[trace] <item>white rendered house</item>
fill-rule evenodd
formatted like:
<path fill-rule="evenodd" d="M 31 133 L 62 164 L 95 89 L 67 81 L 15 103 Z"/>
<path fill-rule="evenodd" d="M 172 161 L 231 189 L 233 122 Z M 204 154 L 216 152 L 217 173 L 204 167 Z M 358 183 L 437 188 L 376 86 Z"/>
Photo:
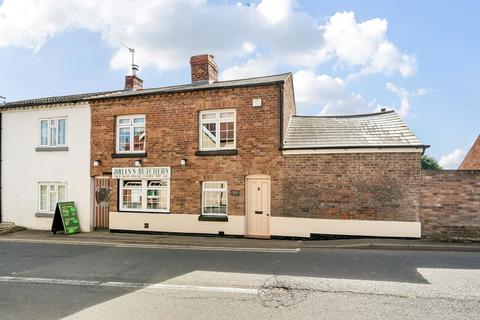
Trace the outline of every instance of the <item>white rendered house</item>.
<path fill-rule="evenodd" d="M 77 208 L 81 231 L 92 231 L 92 180 L 90 176 L 90 106 L 85 99 L 95 94 L 86 94 L 12 102 L 0 105 L 1 121 L 1 221 L 12 222 L 19 226 L 33 229 L 50 230 L 56 203 L 62 201 L 74 201 Z"/>

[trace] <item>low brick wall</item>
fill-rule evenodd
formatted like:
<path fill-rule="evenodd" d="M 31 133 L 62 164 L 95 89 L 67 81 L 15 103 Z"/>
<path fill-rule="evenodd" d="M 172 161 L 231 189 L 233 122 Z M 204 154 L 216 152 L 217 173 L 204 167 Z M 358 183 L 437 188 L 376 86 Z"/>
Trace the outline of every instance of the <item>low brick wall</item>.
<path fill-rule="evenodd" d="M 440 171 L 430 170 L 422 170 L 422 177 L 421 200 L 421 209 L 422 237 L 442 239 L 475 239 L 480 240 L 480 170 L 444 170 Z"/>

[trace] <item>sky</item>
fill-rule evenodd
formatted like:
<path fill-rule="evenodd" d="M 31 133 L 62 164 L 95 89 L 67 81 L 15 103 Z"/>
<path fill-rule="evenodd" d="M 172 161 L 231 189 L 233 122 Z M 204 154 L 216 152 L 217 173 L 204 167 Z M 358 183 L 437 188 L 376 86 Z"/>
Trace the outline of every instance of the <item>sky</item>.
<path fill-rule="evenodd" d="M 423 143 L 431 146 L 426 152 L 437 159 L 444 168 L 456 169 L 480 132 L 480 91 L 478 87 L 480 48 L 480 2 L 471 0 L 446 1 L 430 0 L 376 0 L 362 1 L 332 0 L 279 0 L 237 1 L 215 0 L 0 0 L 0 59 L 1 63 L 0 94 L 8 101 L 68 94 L 123 89 L 125 75 L 129 72 L 130 54 L 122 43 L 135 48 L 135 56 L 145 88 L 190 83 L 189 57 L 193 55 L 207 53 L 213 54 L 219 67 L 221 80 L 250 77 L 289 72 L 293 73 L 298 114 L 314 115 L 356 114 L 374 112 L 384 108 L 396 110 Z"/>

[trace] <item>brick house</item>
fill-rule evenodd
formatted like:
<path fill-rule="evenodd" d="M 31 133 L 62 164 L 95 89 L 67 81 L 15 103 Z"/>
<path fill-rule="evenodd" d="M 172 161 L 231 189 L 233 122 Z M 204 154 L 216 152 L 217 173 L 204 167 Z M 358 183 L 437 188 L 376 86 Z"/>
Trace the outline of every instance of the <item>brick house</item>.
<path fill-rule="evenodd" d="M 243 235 L 252 237 L 293 236 L 307 237 L 313 234 L 332 234 L 411 237 L 420 237 L 419 199 L 421 178 L 420 157 L 426 147 L 415 136 L 396 113 L 389 111 L 364 115 L 332 117 L 304 117 L 296 115 L 292 74 L 286 74 L 228 81 L 217 81 L 218 70 L 212 55 L 200 55 L 190 59 L 192 84 L 143 90 L 141 80 L 134 74 L 126 77 L 124 91 L 88 98 L 91 108 L 91 175 L 94 180 L 96 199 L 94 207 L 95 219 L 105 221 L 104 227 L 114 230 Z"/>
<path fill-rule="evenodd" d="M 480 135 L 479 135 L 469 151 L 462 162 L 458 169 L 461 170 L 480 170 Z"/>

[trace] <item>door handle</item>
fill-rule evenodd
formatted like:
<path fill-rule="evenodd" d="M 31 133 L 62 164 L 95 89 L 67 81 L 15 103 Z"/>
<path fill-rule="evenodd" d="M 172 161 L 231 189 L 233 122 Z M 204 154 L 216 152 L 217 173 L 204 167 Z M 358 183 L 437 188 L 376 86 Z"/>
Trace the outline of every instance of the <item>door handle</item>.
<path fill-rule="evenodd" d="M 255 211 L 255 214 L 263 214 L 263 211 Z"/>

